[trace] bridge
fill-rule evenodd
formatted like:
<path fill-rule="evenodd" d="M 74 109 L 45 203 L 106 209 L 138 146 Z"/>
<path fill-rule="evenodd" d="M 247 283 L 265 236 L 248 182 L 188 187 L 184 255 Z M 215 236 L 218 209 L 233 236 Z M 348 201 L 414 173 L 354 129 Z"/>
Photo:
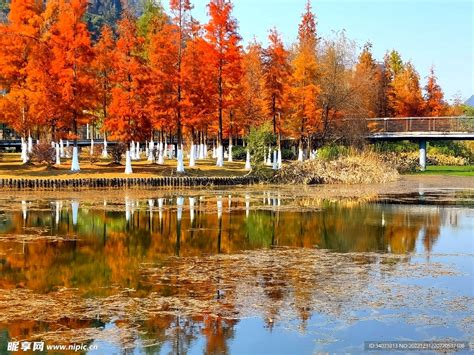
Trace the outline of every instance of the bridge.
<path fill-rule="evenodd" d="M 404 117 L 402 118 L 377 118 L 367 119 L 368 132 L 367 137 L 370 141 L 394 141 L 407 140 L 419 142 L 420 152 L 420 166 L 422 170 L 426 170 L 426 146 L 428 141 L 445 140 L 474 140 L 474 117 Z"/>

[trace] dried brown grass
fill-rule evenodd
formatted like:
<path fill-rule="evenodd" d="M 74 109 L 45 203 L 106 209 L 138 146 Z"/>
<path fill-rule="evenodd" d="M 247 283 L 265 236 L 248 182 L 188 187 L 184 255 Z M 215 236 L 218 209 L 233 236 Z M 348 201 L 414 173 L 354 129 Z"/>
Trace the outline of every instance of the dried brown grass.
<path fill-rule="evenodd" d="M 397 180 L 399 176 L 398 172 L 391 166 L 383 161 L 377 153 L 369 152 L 365 152 L 355 155 L 355 154 L 339 158 L 331 161 L 319 160 L 309 160 L 302 163 L 298 162 L 285 166 L 277 173 L 274 179 L 276 183 L 303 184 L 360 184 L 383 183 L 391 182 Z"/>

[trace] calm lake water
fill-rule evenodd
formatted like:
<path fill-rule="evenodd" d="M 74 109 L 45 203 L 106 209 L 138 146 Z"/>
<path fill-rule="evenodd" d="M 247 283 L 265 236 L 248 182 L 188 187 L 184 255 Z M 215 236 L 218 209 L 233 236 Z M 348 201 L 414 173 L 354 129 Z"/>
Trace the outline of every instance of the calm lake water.
<path fill-rule="evenodd" d="M 0 353 L 5 352 L 7 341 L 42 340 L 47 344 L 83 343 L 99 348 L 89 353 L 120 353 L 125 349 L 133 353 L 313 353 L 318 351 L 361 352 L 365 340 L 445 340 L 474 341 L 474 191 L 421 191 L 414 194 L 383 196 L 371 201 L 348 200 L 337 202 L 323 201 L 312 195 L 302 199 L 277 188 L 268 190 L 237 188 L 228 190 L 140 191 L 3 194 L 0 201 Z"/>

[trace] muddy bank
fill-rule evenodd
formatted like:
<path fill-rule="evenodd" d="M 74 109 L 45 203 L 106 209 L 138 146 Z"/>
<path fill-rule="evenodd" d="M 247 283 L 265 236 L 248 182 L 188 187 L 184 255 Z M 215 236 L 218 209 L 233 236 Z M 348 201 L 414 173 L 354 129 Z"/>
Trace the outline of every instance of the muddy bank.
<path fill-rule="evenodd" d="M 39 190 L 30 190 L 18 191 L 6 189 L 2 191 L 2 197 L 10 201 L 29 199 L 85 199 L 91 202 L 103 201 L 111 201 L 123 202 L 124 198 L 130 196 L 137 199 L 153 198 L 160 194 L 170 194 L 184 196 L 191 196 L 204 193 L 209 195 L 236 194 L 249 194 L 253 197 L 268 192 L 276 193 L 282 198 L 296 199 L 300 197 L 328 200 L 353 199 L 371 199 L 381 195 L 391 195 L 417 193 L 428 191 L 449 190 L 474 190 L 474 178 L 470 177 L 444 176 L 423 176 L 407 175 L 394 182 L 382 184 L 370 184 L 348 185 L 343 184 L 307 186 L 303 185 L 262 185 L 258 184 L 245 186 L 220 186 L 204 185 L 196 187 L 187 187 L 182 185 L 172 186 L 130 186 L 126 185 L 118 189 L 90 189 L 76 190 L 72 189 L 43 191 Z"/>

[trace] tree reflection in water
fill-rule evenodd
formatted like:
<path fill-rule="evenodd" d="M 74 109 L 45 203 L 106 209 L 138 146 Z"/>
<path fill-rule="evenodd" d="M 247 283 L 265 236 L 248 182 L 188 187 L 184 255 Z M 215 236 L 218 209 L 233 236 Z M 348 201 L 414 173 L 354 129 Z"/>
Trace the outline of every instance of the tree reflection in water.
<path fill-rule="evenodd" d="M 323 202 L 316 206 L 294 209 L 278 192 L 268 192 L 259 197 L 248 193 L 231 195 L 227 194 L 178 196 L 171 194 L 140 200 L 128 194 L 122 203 L 104 201 L 102 206 L 83 200 L 53 200 L 23 201 L 17 210 L 6 211 L 0 222 L 0 287 L 5 290 L 23 288 L 46 295 L 62 287 L 76 289 L 82 298 L 108 297 L 123 289 L 133 290 L 133 297 L 148 297 L 152 291 L 163 297 L 180 297 L 213 300 L 226 309 L 226 315 L 200 313 L 195 315 L 150 317 L 141 323 L 140 337 L 157 344 L 169 342 L 172 353 L 186 353 L 192 342 L 201 336 L 206 339 L 205 351 L 211 353 L 228 353 L 228 339 L 233 339 L 238 319 L 227 316 L 238 311 L 240 284 L 229 284 L 223 263 L 232 262 L 213 258 L 213 270 L 201 283 L 191 284 L 183 281 L 189 273 L 178 263 L 172 270 L 173 257 L 192 258 L 198 267 L 201 258 L 219 254 L 232 254 L 246 251 L 279 247 L 328 249 L 340 253 L 374 252 L 380 254 L 408 255 L 414 251 L 430 253 L 440 234 L 441 226 L 455 227 L 459 219 L 457 209 L 386 204 L 357 204 L 353 206 Z M 283 269 L 279 260 L 267 260 L 266 270 L 255 269 L 255 276 L 239 280 L 256 283 L 265 301 L 264 320 L 270 331 L 290 299 L 303 331 L 313 311 L 312 306 L 317 289 L 308 288 L 308 284 L 331 283 L 331 275 L 320 275 L 314 270 L 310 281 L 290 269 Z M 23 338 L 43 332 L 46 326 L 40 321 L 22 320 L 0 325 L 7 331 L 0 338 Z M 103 327 L 105 323 L 98 320 L 63 319 L 47 326 L 48 330 Z M 143 265 L 153 265 L 166 271 L 170 282 L 152 282 L 142 274 Z M 354 263 L 365 264 L 374 262 L 375 258 L 369 254 L 351 256 Z M 370 277 L 363 273 L 356 275 L 360 287 L 370 283 Z M 331 302 L 331 295 L 319 294 L 320 298 Z M 394 265 L 387 265 L 387 271 L 404 258 L 394 258 Z M 163 345 L 155 345 L 146 351 L 153 352 Z M 418 240 L 425 250 L 416 250 Z"/>

